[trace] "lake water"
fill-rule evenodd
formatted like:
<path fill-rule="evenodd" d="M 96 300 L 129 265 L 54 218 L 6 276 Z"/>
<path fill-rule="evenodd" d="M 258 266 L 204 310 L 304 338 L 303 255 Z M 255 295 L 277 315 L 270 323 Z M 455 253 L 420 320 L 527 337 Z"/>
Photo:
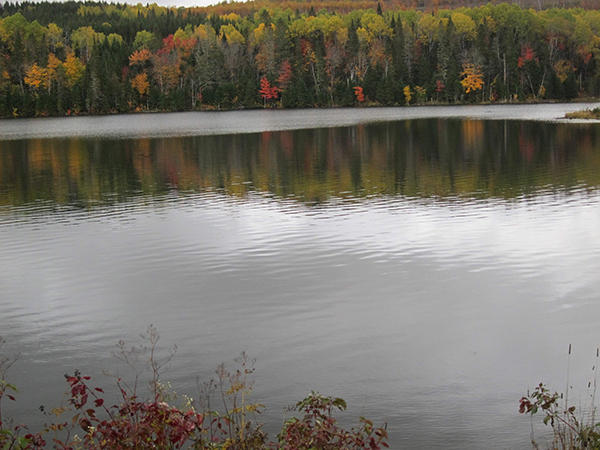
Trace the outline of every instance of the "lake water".
<path fill-rule="evenodd" d="M 600 331 L 600 124 L 525 119 L 554 119 L 585 104 L 461 108 L 391 108 L 356 110 L 237 112 L 0 121 L 0 333 L 7 342 L 6 350 L 22 354 L 7 377 L 20 387 L 17 402 L 3 405 L 3 413 L 36 425 L 45 422 L 38 406 L 57 406 L 65 389 L 63 374 L 79 369 L 104 388 L 115 383 L 101 371 L 118 371 L 126 379 L 129 372 L 110 355 L 118 340 L 139 344 L 138 334 L 154 323 L 165 347 L 176 343 L 179 349 L 164 377 L 179 394 L 196 395 L 196 377 L 206 381 L 220 362 L 229 363 L 243 351 L 257 359 L 253 399 L 268 406 L 262 418 L 273 433 L 281 423 L 284 409 L 314 390 L 346 399 L 350 409 L 339 418 L 350 426 L 360 414 L 388 424 L 391 448 L 432 449 L 529 449 L 530 421 L 518 413 L 518 398 L 541 381 L 562 392 L 569 369 L 573 403 L 586 405 Z M 574 351 L 567 362 L 569 343 Z"/>

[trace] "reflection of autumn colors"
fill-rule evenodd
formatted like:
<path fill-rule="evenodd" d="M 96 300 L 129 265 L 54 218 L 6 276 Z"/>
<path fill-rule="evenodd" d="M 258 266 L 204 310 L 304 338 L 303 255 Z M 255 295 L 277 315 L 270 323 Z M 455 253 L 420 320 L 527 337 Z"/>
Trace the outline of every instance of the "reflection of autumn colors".
<path fill-rule="evenodd" d="M 553 124 L 530 122 L 438 120 L 431 119 L 341 128 L 271 132 L 261 134 L 130 140 L 104 140 L 56 139 L 0 142 L 0 205 L 21 205 L 41 200 L 91 207 L 125 201 L 141 195 L 157 195 L 174 190 L 184 193 L 212 190 L 235 196 L 243 196 L 256 191 L 310 203 L 319 203 L 331 198 L 362 198 L 381 195 L 436 196 L 512 197 L 550 188 L 567 190 L 574 185 L 594 188 L 600 185 L 600 130 L 591 124 Z"/>

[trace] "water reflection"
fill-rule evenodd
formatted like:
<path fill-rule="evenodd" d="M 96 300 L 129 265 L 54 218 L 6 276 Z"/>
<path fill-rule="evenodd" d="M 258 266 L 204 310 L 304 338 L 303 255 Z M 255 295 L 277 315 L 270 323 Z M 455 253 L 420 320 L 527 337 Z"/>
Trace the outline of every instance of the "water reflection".
<path fill-rule="evenodd" d="M 21 392 L 8 414 L 38 427 L 46 420 L 37 409 L 40 404 L 55 405 L 64 390 L 63 374 L 76 368 L 97 377 L 103 369 L 121 370 L 108 353 L 120 338 L 130 342 L 152 322 L 169 343 L 178 343 L 179 353 L 167 377 L 177 392 L 195 395 L 195 376 L 208 380 L 214 367 L 245 350 L 259 359 L 255 399 L 269 406 L 263 418 L 273 434 L 282 419 L 281 410 L 314 390 L 348 399 L 353 417 L 365 414 L 377 422 L 388 421 L 391 448 L 529 449 L 530 424 L 517 414 L 517 401 L 526 389 L 544 381 L 561 390 L 565 365 L 561 353 L 571 342 L 579 354 L 571 362 L 572 386 L 587 386 L 587 355 L 594 355 L 598 340 L 600 245 L 599 185 L 600 179 L 600 129 L 595 125 L 449 120 L 414 120 L 365 126 L 241 135 L 129 140 L 55 139 L 0 142 L 0 333 L 23 356 L 14 372 Z"/>
<path fill-rule="evenodd" d="M 198 192 L 213 189 L 235 196 L 243 196 L 256 191 L 316 204 L 335 198 L 360 198 L 385 195 L 401 195 L 410 197 L 453 196 L 511 198 L 549 190 L 567 191 L 574 187 L 597 187 L 600 181 L 600 127 L 587 124 L 555 124 L 535 122 L 454 120 L 430 119 L 326 129 L 265 132 L 259 134 L 128 140 L 36 139 L 21 141 L 0 141 L 0 205 L 17 206 L 43 200 L 89 208 L 123 202 L 138 196 L 156 196 L 173 190 Z"/>

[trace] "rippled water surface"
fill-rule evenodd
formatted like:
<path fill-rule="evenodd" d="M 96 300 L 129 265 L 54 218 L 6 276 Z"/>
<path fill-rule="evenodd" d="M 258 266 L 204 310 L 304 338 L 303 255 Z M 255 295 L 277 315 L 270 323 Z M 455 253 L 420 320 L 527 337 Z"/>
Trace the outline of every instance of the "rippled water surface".
<path fill-rule="evenodd" d="M 231 362 L 242 350 L 257 358 L 253 398 L 268 406 L 263 418 L 271 432 L 281 423 L 284 408 L 313 390 L 345 398 L 349 403 L 348 422 L 362 414 L 388 425 L 391 448 L 432 449 L 529 449 L 530 422 L 517 413 L 519 397 L 542 380 L 558 391 L 566 387 L 567 349 L 572 344 L 570 375 L 574 398 L 584 404 L 596 348 L 600 343 L 600 125 L 439 118 L 404 120 L 339 127 L 209 136 L 112 138 L 88 137 L 12 139 L 0 141 L 0 331 L 10 351 L 22 353 L 11 374 L 21 390 L 7 414 L 36 424 L 45 422 L 37 407 L 58 405 L 64 388 L 63 374 L 77 369 L 91 375 L 98 385 L 109 386 L 114 382 L 100 373 L 106 369 L 129 375 L 110 353 L 120 338 L 132 345 L 151 322 L 158 328 L 165 346 L 177 343 L 178 350 L 165 377 L 178 393 L 196 396 L 196 376 L 205 381 L 220 362 Z"/>

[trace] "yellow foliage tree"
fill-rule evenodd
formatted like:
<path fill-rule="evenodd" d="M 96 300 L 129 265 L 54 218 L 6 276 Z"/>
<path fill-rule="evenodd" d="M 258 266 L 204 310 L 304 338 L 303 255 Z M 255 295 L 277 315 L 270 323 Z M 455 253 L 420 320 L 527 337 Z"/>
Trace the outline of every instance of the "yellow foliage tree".
<path fill-rule="evenodd" d="M 194 29 L 193 36 L 198 40 L 201 45 L 210 42 L 214 41 L 216 38 L 216 33 L 214 29 L 209 25 L 199 25 Z"/>
<path fill-rule="evenodd" d="M 444 31 L 443 24 L 442 20 L 440 18 L 430 14 L 426 14 L 421 17 L 419 22 L 418 35 L 419 39 L 423 44 L 430 45 L 437 39 L 439 39 L 440 35 Z"/>
<path fill-rule="evenodd" d="M 79 81 L 82 77 L 84 73 L 86 67 L 72 52 L 67 56 L 66 60 L 63 64 L 65 71 L 66 78 L 68 87 L 73 88 Z"/>
<path fill-rule="evenodd" d="M 110 33 L 106 38 L 111 45 L 118 44 L 123 44 L 123 39 L 121 35 L 114 33 Z"/>
<path fill-rule="evenodd" d="M 8 71 L 7 70 L 3 70 L 0 77 L 0 86 L 4 87 L 8 85 L 10 85 L 10 75 Z"/>
<path fill-rule="evenodd" d="M 131 84 L 132 88 L 138 91 L 140 95 L 144 95 L 148 94 L 149 90 L 149 84 L 148 77 L 146 72 L 142 72 L 135 77 L 131 80 Z"/>
<path fill-rule="evenodd" d="M 35 63 L 26 71 L 25 75 L 24 80 L 26 84 L 36 90 L 38 90 L 40 86 L 42 86 L 46 78 L 47 70 L 37 65 L 37 63 Z"/>
<path fill-rule="evenodd" d="M 426 100 L 426 88 L 419 86 L 415 86 L 416 102 L 418 103 L 424 100 Z"/>
<path fill-rule="evenodd" d="M 557 77 L 561 83 L 564 83 L 570 73 L 573 69 L 571 61 L 565 60 L 559 60 L 554 67 Z"/>
<path fill-rule="evenodd" d="M 222 15 L 219 17 L 223 20 L 227 20 L 233 22 L 237 22 L 240 20 L 240 16 L 234 13 L 231 13 L 226 15 Z"/>
<path fill-rule="evenodd" d="M 71 33 L 71 45 L 74 50 L 79 50 L 82 57 L 86 61 L 90 58 L 90 53 L 95 41 L 103 41 L 105 37 L 103 33 L 96 33 L 91 26 L 81 27 Z"/>
<path fill-rule="evenodd" d="M 44 85 L 49 91 L 51 90 L 52 82 L 58 80 L 58 73 L 59 69 L 62 65 L 62 62 L 53 54 L 55 53 L 50 53 L 48 59 L 48 63 L 46 69 L 46 77 L 44 81 Z"/>
<path fill-rule="evenodd" d="M 407 105 L 409 104 L 412 98 L 412 95 L 411 90 L 409 85 L 408 85 L 404 87 L 403 91 Z"/>
<path fill-rule="evenodd" d="M 356 31 L 357 36 L 360 44 L 367 47 L 371 39 L 371 37 L 368 32 L 365 28 L 359 27 Z"/>
<path fill-rule="evenodd" d="M 463 67 L 463 72 L 460 73 L 463 78 L 460 82 L 463 87 L 464 87 L 467 94 L 473 91 L 482 89 L 484 84 L 482 75 L 479 67 L 472 64 L 465 64 Z"/>
<path fill-rule="evenodd" d="M 47 27 L 46 37 L 51 51 L 54 52 L 58 49 L 64 47 L 64 43 L 63 30 L 54 23 L 50 23 Z"/>
<path fill-rule="evenodd" d="M 477 35 L 476 30 L 476 25 L 472 18 L 460 12 L 454 12 L 451 16 L 452 21 L 454 24 L 456 33 L 462 36 L 468 40 L 474 39 Z"/>
<path fill-rule="evenodd" d="M 230 24 L 221 26 L 220 33 L 220 38 L 226 37 L 227 41 L 230 45 L 236 44 L 243 45 L 245 44 L 245 40 L 243 36 L 233 25 Z"/>
<path fill-rule="evenodd" d="M 264 23 L 260 23 L 258 27 L 253 30 L 254 39 L 257 44 L 258 44 L 262 43 L 264 39 L 268 38 L 270 34 L 275 29 L 275 25 L 273 24 L 272 23 L 270 27 L 264 25 Z"/>
<path fill-rule="evenodd" d="M 361 24 L 363 28 L 367 30 L 370 38 L 377 38 L 381 39 L 385 36 L 392 36 L 392 29 L 388 26 L 383 17 L 377 14 L 371 12 L 367 12 L 362 16 L 361 20 Z"/>

